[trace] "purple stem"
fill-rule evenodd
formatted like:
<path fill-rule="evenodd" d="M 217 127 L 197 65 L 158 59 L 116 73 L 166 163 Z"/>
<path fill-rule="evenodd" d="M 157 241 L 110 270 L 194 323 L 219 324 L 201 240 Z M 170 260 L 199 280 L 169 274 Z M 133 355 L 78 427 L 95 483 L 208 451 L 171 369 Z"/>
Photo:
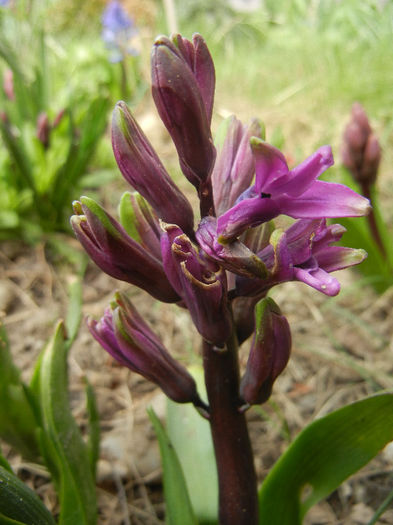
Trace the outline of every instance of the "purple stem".
<path fill-rule="evenodd" d="M 215 452 L 219 483 L 219 525 L 258 525 L 258 508 L 257 483 L 252 450 L 244 413 L 240 413 L 238 409 L 241 404 L 239 398 L 239 382 L 238 347 L 236 338 L 233 334 L 227 343 L 226 351 L 220 353 L 214 346 L 207 342 L 203 341 L 203 358 L 205 374 L 205 380 L 210 408 L 210 422 Z"/>

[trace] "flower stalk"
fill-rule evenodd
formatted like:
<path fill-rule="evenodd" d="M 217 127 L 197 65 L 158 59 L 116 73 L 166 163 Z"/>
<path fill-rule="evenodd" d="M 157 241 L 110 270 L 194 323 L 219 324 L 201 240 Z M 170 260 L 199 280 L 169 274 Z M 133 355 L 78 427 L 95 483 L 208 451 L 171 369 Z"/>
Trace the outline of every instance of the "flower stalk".
<path fill-rule="evenodd" d="M 245 416 L 240 410 L 238 348 L 236 335 L 233 333 L 226 343 L 225 351 L 220 352 L 210 343 L 203 341 L 203 360 L 205 376 L 205 381 L 210 409 L 210 423 L 216 459 L 219 483 L 219 525 L 258 525 L 258 511 L 257 482 L 252 449 Z"/>

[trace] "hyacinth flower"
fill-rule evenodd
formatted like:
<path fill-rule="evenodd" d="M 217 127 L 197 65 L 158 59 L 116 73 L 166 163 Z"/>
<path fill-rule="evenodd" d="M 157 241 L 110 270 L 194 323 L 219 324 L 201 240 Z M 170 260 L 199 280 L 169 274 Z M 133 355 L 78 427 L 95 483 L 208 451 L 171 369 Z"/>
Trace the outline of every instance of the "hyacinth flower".
<path fill-rule="evenodd" d="M 152 51 L 152 91 L 157 110 L 176 147 L 182 172 L 195 189 L 199 200 L 200 221 L 196 225 L 191 205 L 173 182 L 150 143 L 123 102 L 117 103 L 112 120 L 112 141 L 114 154 L 122 175 L 136 193 L 126 193 L 120 204 L 120 224 L 97 204 L 86 198 L 75 204 L 75 214 L 71 221 L 77 237 L 96 264 L 108 274 L 137 286 L 157 299 L 174 303 L 188 310 L 202 341 L 201 349 L 208 400 L 204 413 L 210 424 L 215 452 L 219 482 L 219 521 L 221 525 L 256 525 L 258 521 L 258 504 L 253 456 L 244 411 L 250 404 L 267 402 L 274 382 L 283 371 L 289 358 L 291 342 L 289 326 L 283 314 L 267 295 L 272 288 L 286 281 L 300 281 L 329 296 L 339 293 L 339 282 L 329 273 L 362 262 L 365 252 L 335 245 L 345 231 L 337 224 L 327 225 L 326 218 L 365 215 L 369 209 L 369 201 L 343 185 L 317 180 L 333 163 L 332 148 L 324 145 L 297 167 L 290 169 L 282 153 L 264 141 L 264 129 L 257 120 L 245 126 L 233 117 L 222 126 L 220 140 L 213 144 L 211 131 L 215 78 L 213 62 L 205 42 L 199 34 L 190 41 L 179 35 L 157 38 Z M 121 363 L 154 382 L 172 399 L 199 403 L 188 377 L 175 366 L 172 357 L 124 298 L 119 296 L 100 322 L 89 321 L 90 329 L 102 346 Z M 240 380 L 238 347 L 254 332 L 245 373 Z M 297 219 L 286 231 L 276 230 L 270 221 L 279 215 L 285 215 Z M 178 377 L 180 391 L 174 387 Z"/>
<path fill-rule="evenodd" d="M 276 148 L 257 138 L 251 138 L 251 145 L 254 153 L 256 174 L 255 183 L 240 196 L 237 203 L 217 219 L 217 228 L 218 242 L 223 243 L 230 242 L 248 228 L 253 227 L 273 219 L 281 214 L 296 218 L 353 217 L 365 215 L 370 207 L 368 199 L 362 198 L 346 186 L 317 180 L 320 175 L 334 163 L 330 146 L 323 146 L 301 164 L 290 171 L 282 153 Z"/>
<path fill-rule="evenodd" d="M 138 32 L 132 20 L 119 2 L 115 0 L 110 2 L 109 2 L 102 15 L 102 24 L 103 28 L 102 33 L 102 38 L 107 47 L 110 52 L 110 60 L 115 63 L 118 62 L 123 61 L 126 55 L 137 55 L 137 50 L 130 46 L 130 41 Z"/>
<path fill-rule="evenodd" d="M 338 243 L 345 232 L 345 228 L 338 224 L 327 225 L 325 219 L 304 220 L 297 221 L 284 232 L 279 230 L 273 232 L 270 243 L 256 255 L 264 262 L 268 272 L 268 276 L 265 280 L 253 281 L 239 277 L 237 278 L 236 295 L 241 296 L 262 296 L 271 287 L 286 281 L 300 281 L 329 296 L 336 296 L 340 290 L 340 283 L 330 273 L 361 263 L 367 255 L 363 249 L 354 249 L 341 246 L 334 246 L 333 243 Z"/>

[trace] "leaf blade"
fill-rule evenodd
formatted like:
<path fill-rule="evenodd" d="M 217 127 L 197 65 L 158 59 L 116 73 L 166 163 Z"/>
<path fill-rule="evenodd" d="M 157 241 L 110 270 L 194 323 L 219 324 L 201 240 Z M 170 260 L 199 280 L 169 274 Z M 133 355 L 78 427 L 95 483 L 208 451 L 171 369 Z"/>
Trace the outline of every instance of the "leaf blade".
<path fill-rule="evenodd" d="M 393 394 L 380 394 L 362 400 L 340 409 L 312 423 L 302 431 L 277 462 L 264 481 L 259 493 L 260 515 L 260 523 L 269 523 L 269 525 L 300 525 L 304 516 L 310 507 L 328 495 L 347 478 L 366 464 L 389 442 L 393 440 Z"/>

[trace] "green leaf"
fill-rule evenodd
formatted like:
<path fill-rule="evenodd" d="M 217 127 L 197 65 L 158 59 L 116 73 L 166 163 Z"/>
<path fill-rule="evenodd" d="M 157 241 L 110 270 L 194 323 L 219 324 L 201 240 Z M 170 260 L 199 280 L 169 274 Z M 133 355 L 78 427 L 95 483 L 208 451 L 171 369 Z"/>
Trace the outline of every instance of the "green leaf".
<path fill-rule="evenodd" d="M 27 525 L 55 525 L 55 522 L 48 510 L 43 504 L 36 494 L 12 473 L 0 466 L 0 525 L 6 524 L 19 523 Z"/>
<path fill-rule="evenodd" d="M 160 450 L 162 463 L 163 475 L 164 492 L 166 504 L 166 521 L 167 525 L 197 525 L 197 521 L 194 514 L 187 489 L 185 480 L 181 466 L 175 451 L 162 425 L 153 410 L 149 409 L 148 414 L 155 430 L 158 439 Z"/>
<path fill-rule="evenodd" d="M 13 363 L 4 326 L 0 323 L 0 437 L 20 452 L 25 458 L 37 461 L 39 456 L 39 450 L 38 443 L 36 439 L 36 431 L 39 426 L 39 418 L 35 411 L 34 403 L 34 399 L 27 386 L 21 381 L 19 369 Z"/>
<path fill-rule="evenodd" d="M 67 351 L 69 347 L 66 343 L 63 323 L 59 322 L 54 335 L 45 350 L 40 367 L 40 378 L 39 385 L 44 431 L 42 435 L 42 442 L 49 457 L 47 465 L 53 476 L 59 493 L 60 505 L 59 525 L 96 525 L 97 514 L 95 484 L 89 459 L 89 452 L 71 412 L 68 397 L 67 364 Z"/>
<path fill-rule="evenodd" d="M 70 347 L 77 336 L 81 320 L 82 312 L 82 281 L 80 276 L 73 278 L 68 287 L 69 302 L 65 324 L 67 336 L 67 343 Z"/>
<path fill-rule="evenodd" d="M 389 442 L 393 440 L 393 394 L 382 394 L 367 398 L 338 410 L 308 425 L 298 436 L 277 462 L 263 483 L 259 493 L 260 515 L 260 523 L 272 525 L 300 525 L 303 518 L 311 506 L 327 496 L 333 491 L 347 478 L 365 465 Z"/>
<path fill-rule="evenodd" d="M 96 467 L 99 456 L 100 432 L 100 423 L 96 400 L 93 388 L 86 378 L 86 391 L 87 407 L 89 427 L 88 444 L 87 442 L 90 463 L 93 476 L 95 479 L 96 471 Z"/>
<path fill-rule="evenodd" d="M 206 419 L 202 418 L 191 404 L 178 404 L 168 399 L 167 406 L 167 428 L 168 436 L 178 456 L 185 478 L 192 505 L 200 525 L 211 525 L 217 523 L 218 511 L 218 478 L 214 450 L 209 423 Z M 206 392 L 204 382 L 204 376 L 202 367 L 196 365 L 189 368 L 189 371 L 196 381 L 199 394 L 206 400 Z"/>

